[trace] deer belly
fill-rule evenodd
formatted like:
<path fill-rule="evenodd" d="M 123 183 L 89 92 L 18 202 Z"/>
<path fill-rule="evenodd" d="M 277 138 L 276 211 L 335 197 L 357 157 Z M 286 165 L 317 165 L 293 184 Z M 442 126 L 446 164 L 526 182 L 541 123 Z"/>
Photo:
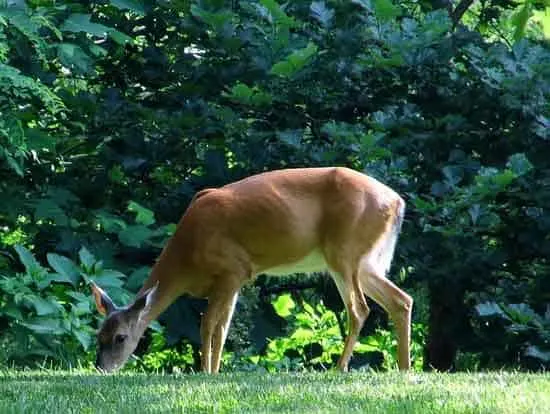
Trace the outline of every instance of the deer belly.
<path fill-rule="evenodd" d="M 282 264 L 271 268 L 265 269 L 258 273 L 274 276 L 282 276 L 297 273 L 310 273 L 323 271 L 327 269 L 327 264 L 321 251 L 315 250 L 298 261 Z"/>

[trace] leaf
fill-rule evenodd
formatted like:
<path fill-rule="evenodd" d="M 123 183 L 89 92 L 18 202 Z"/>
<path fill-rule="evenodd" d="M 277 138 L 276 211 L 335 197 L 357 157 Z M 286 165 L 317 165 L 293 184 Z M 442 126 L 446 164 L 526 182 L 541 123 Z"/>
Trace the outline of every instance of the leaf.
<path fill-rule="evenodd" d="M 293 52 L 285 59 L 273 65 L 271 69 L 271 73 L 277 75 L 284 77 L 290 77 L 300 70 L 310 61 L 312 57 L 316 55 L 318 48 L 314 43 L 310 42 L 306 47 Z"/>
<path fill-rule="evenodd" d="M 256 87 L 251 88 L 245 84 L 240 82 L 236 82 L 238 83 L 232 87 L 230 93 L 224 93 L 223 95 L 237 102 L 244 104 L 258 106 L 271 104 L 272 100 L 272 96 Z"/>
<path fill-rule="evenodd" d="M 73 334 L 85 350 L 88 350 L 90 346 L 92 341 L 91 336 L 89 333 L 80 329 L 74 329 L 72 332 Z"/>
<path fill-rule="evenodd" d="M 511 22 L 515 29 L 514 32 L 513 37 L 516 42 L 522 39 L 525 35 L 527 23 L 533 12 L 533 8 L 530 1 L 525 1 L 523 7 L 511 18 Z"/>
<path fill-rule="evenodd" d="M 18 255 L 21 262 L 25 267 L 27 274 L 34 274 L 39 273 L 45 270 L 38 262 L 34 256 L 29 250 L 24 247 L 20 245 L 15 245 L 14 247 Z"/>
<path fill-rule="evenodd" d="M 53 297 L 49 297 L 49 299 L 43 298 L 36 296 L 32 296 L 30 297 L 26 297 L 26 300 L 31 303 L 31 304 L 35 309 L 38 316 L 41 316 L 54 314 L 58 314 L 60 310 L 60 306 Z"/>
<path fill-rule="evenodd" d="M 87 248 L 83 246 L 79 251 L 79 257 L 80 261 L 87 270 L 88 270 L 92 269 L 97 261 L 95 257 L 93 255 Z"/>
<path fill-rule="evenodd" d="M 26 322 L 20 324 L 35 332 L 39 334 L 60 335 L 65 333 L 65 331 L 62 327 L 59 319 L 47 317 L 38 317 L 34 318 Z"/>
<path fill-rule="evenodd" d="M 94 60 L 84 52 L 78 45 L 69 43 L 60 43 L 57 47 L 58 56 L 62 64 L 66 67 L 74 71 L 78 74 L 92 74 L 94 70 Z"/>
<path fill-rule="evenodd" d="M 276 299 L 272 303 L 275 310 L 278 315 L 284 318 L 288 317 L 291 313 L 291 309 L 295 308 L 295 304 L 290 294 L 282 294 Z"/>
<path fill-rule="evenodd" d="M 118 44 L 123 45 L 127 43 L 133 44 L 135 39 L 113 28 L 101 24 L 90 22 L 91 15 L 87 14 L 80 14 L 76 13 L 70 15 L 64 22 L 61 27 L 62 31 L 75 33 L 84 32 L 97 37 L 105 37 L 108 35 Z M 129 3 L 133 3 L 133 1 L 125 0 Z"/>
<path fill-rule="evenodd" d="M 374 9 L 376 17 L 381 20 L 384 21 L 390 20 L 401 15 L 401 11 L 399 7 L 393 4 L 391 0 L 373 0 Z"/>
<path fill-rule="evenodd" d="M 124 280 L 126 277 L 123 273 L 113 270 L 106 269 L 97 275 L 94 275 L 92 278 L 94 282 L 100 286 L 107 287 L 114 287 L 119 288 L 124 285 Z"/>
<path fill-rule="evenodd" d="M 504 310 L 510 317 L 514 321 L 519 323 L 526 324 L 530 322 L 537 321 L 540 317 L 528 304 L 524 303 L 520 303 L 518 304 L 512 304 L 505 306 Z"/>
<path fill-rule="evenodd" d="M 153 235 L 153 231 L 145 226 L 141 225 L 132 225 L 134 226 L 129 226 L 123 230 L 117 235 L 121 243 L 127 246 L 139 248 L 148 241 Z"/>
<path fill-rule="evenodd" d="M 509 319 L 508 317 L 497 303 L 493 302 L 487 302 L 476 305 L 475 308 L 479 316 L 484 317 L 488 317 L 499 316 L 504 318 Z"/>
<path fill-rule="evenodd" d="M 104 37 L 113 29 L 101 24 L 90 22 L 91 16 L 90 14 L 82 14 L 76 13 L 70 15 L 63 23 L 61 26 L 61 31 L 78 33 L 81 32 L 85 32 L 94 36 Z"/>
<path fill-rule="evenodd" d="M 539 347 L 531 345 L 532 346 L 528 346 L 525 352 L 525 355 L 538 359 L 542 361 L 546 362 L 550 361 L 550 351 L 542 351 Z"/>
<path fill-rule="evenodd" d="M 324 1 L 314 1 L 310 6 L 311 15 L 324 27 L 327 28 L 329 27 L 334 16 L 334 10 L 327 8 Z"/>
<path fill-rule="evenodd" d="M 112 29 L 109 33 L 110 38 L 118 44 L 122 46 L 126 44 L 134 44 L 135 42 L 134 38 L 131 37 L 124 33 L 117 30 Z"/>
<path fill-rule="evenodd" d="M 506 164 L 507 168 L 511 169 L 517 176 L 522 176 L 530 171 L 534 168 L 532 163 L 528 159 L 524 153 L 516 153 L 509 157 Z"/>
<path fill-rule="evenodd" d="M 286 14 L 283 10 L 281 6 L 274 0 L 260 0 L 261 5 L 267 10 L 272 17 L 275 22 L 280 25 L 286 27 L 293 27 L 297 25 L 294 19 Z"/>
<path fill-rule="evenodd" d="M 44 198 L 46 199 L 41 199 L 35 202 L 34 206 L 34 210 L 35 220 L 40 220 L 51 219 L 56 224 L 62 226 L 66 226 L 68 223 L 68 218 L 62 208 L 55 201 L 50 198 Z"/>
<path fill-rule="evenodd" d="M 371 9 L 371 4 L 369 0 L 352 0 L 352 3 L 359 5 L 359 6 L 368 11 L 372 10 Z"/>
<path fill-rule="evenodd" d="M 219 10 L 215 12 L 210 12 L 202 8 L 196 4 L 193 4 L 190 9 L 193 16 L 202 21 L 214 29 L 214 30 L 219 32 L 222 31 L 225 26 L 231 22 L 233 18 L 233 14 L 229 11 L 225 10 Z"/>
<path fill-rule="evenodd" d="M 136 202 L 130 201 L 128 206 L 128 210 L 132 212 L 136 213 L 136 222 L 143 225 L 147 226 L 155 223 L 154 212 L 142 206 Z"/>
<path fill-rule="evenodd" d="M 73 284 L 73 280 L 71 279 L 67 276 L 62 274 L 56 273 L 48 273 L 43 277 L 36 281 L 37 287 L 41 290 L 42 290 L 49 286 L 53 282 L 55 282 Z"/>
<path fill-rule="evenodd" d="M 480 205 L 479 204 L 475 204 L 471 206 L 468 211 L 470 215 L 472 222 L 473 225 L 476 225 L 478 219 L 480 215 L 481 209 Z"/>
<path fill-rule="evenodd" d="M 137 291 L 142 285 L 145 280 L 148 276 L 150 272 L 150 267 L 144 267 L 139 268 L 135 270 L 129 275 L 125 286 L 127 290 L 133 291 Z"/>
<path fill-rule="evenodd" d="M 47 253 L 47 260 L 50 265 L 57 273 L 61 275 L 73 285 L 77 285 L 80 280 L 80 270 L 76 264 L 68 258 L 52 253 Z"/>
<path fill-rule="evenodd" d="M 102 229 L 107 233 L 113 233 L 117 234 L 118 233 L 127 227 L 126 222 L 121 218 L 112 214 L 108 213 L 104 211 L 100 211 L 96 213 L 96 218 L 97 218 Z"/>
<path fill-rule="evenodd" d="M 46 149 L 51 150 L 55 150 L 56 139 L 49 134 L 36 128 L 26 128 L 25 131 L 25 135 L 27 138 L 28 149 L 41 150 Z"/>
<path fill-rule="evenodd" d="M 19 177 L 23 177 L 24 176 L 24 172 L 22 164 L 18 161 L 10 154 L 6 151 L 5 150 L 4 155 L 4 156 L 9 166 Z"/>
<path fill-rule="evenodd" d="M 110 3 L 114 6 L 122 10 L 130 10 L 135 13 L 139 15 L 145 15 L 146 11 L 143 2 L 138 0 L 110 0 Z"/>
<path fill-rule="evenodd" d="M 279 140 L 283 142 L 289 146 L 293 147 L 297 149 L 301 147 L 301 143 L 303 134 L 303 130 L 297 129 L 295 130 L 286 130 L 277 132 L 277 136 Z"/>

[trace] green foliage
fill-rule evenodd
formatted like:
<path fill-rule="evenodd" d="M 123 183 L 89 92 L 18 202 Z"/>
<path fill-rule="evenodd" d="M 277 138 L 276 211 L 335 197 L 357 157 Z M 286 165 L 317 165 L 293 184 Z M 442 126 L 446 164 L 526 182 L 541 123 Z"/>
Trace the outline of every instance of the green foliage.
<path fill-rule="evenodd" d="M 326 370 L 333 367 L 343 350 L 344 339 L 338 317 L 321 302 L 313 306 L 303 300 L 297 304 L 290 294 L 284 294 L 271 301 L 276 313 L 287 321 L 289 335 L 273 339 L 268 344 L 264 354 L 247 356 L 250 361 L 271 372 L 277 372 L 283 370 L 300 370 L 310 368 Z M 376 332 L 361 340 L 356 344 L 351 364 L 355 368 L 375 368 L 394 369 L 397 365 L 397 344 L 394 333 L 387 330 L 377 329 Z M 422 357 L 424 342 L 424 327 L 417 323 L 413 327 L 412 353 L 413 367 L 420 370 L 423 364 Z M 382 361 L 376 357 L 379 352 L 382 356 Z M 340 320 L 346 315 L 342 312 Z"/>
<path fill-rule="evenodd" d="M 380 178 L 404 196 L 409 207 L 391 276 L 408 291 L 426 291 L 426 311 L 415 313 L 416 344 L 427 343 L 425 366 L 451 369 L 456 355 L 479 355 L 478 367 L 508 366 L 534 368 L 528 359 L 516 357 L 540 337 L 534 332 L 515 336 L 514 350 L 505 346 L 511 335 L 504 324 L 481 325 L 475 311 L 479 303 L 525 303 L 542 316 L 550 299 L 547 279 L 550 223 L 549 206 L 550 52 L 543 38 L 545 2 L 475 1 L 464 13 L 457 9 L 464 1 L 444 7 L 442 2 L 334 1 L 201 1 L 151 2 L 120 0 L 100 3 L 31 1 L 24 7 L 0 4 L 0 190 L 0 268 L 11 293 L 2 290 L 2 301 L 14 302 L 18 289 L 33 297 L 33 302 L 17 302 L 22 316 L 78 321 L 70 309 L 79 302 L 64 292 L 83 292 L 85 279 L 94 277 L 112 291 L 137 291 L 193 195 L 200 189 L 218 186 L 262 170 L 296 166 L 346 165 Z M 282 345 L 271 352 L 282 354 L 291 349 L 298 366 L 329 365 L 342 335 L 328 309 L 340 317 L 341 305 L 319 278 L 313 282 L 315 293 L 306 300 L 312 310 L 299 303 L 274 315 L 267 297 L 272 284 L 262 277 L 241 300 L 242 320 L 237 312 L 235 336 L 229 338 L 228 349 L 230 354 L 260 355 L 267 335 Z M 149 370 L 178 362 L 168 349 L 185 335 L 196 356 L 199 310 L 184 299 L 163 320 L 167 341 L 154 352 L 168 352 L 149 362 Z M 383 330 L 360 339 L 384 352 L 384 364 L 392 366 L 393 339 Z M 60 322 L 51 322 L 64 328 L 53 348 L 58 351 L 66 337 L 69 348 L 83 350 L 83 344 Z M 29 269 L 22 273 L 11 247 L 18 242 L 33 247 L 34 261 L 18 247 L 17 251 Z M 282 327 L 289 323 L 298 333 L 295 337 L 281 338 Z M 15 316 L 4 316 L 26 336 L 33 329 L 17 325 Z M 300 290 L 300 278 L 286 282 L 290 291 Z M 102 260 L 97 260 L 81 246 L 86 245 Z M 78 265 L 66 258 L 80 256 Z M 376 315 L 372 324 L 384 322 Z"/>
<path fill-rule="evenodd" d="M 49 360 L 69 366 L 74 366 L 90 356 L 89 352 L 93 345 L 94 327 L 96 319 L 93 315 L 94 307 L 87 282 L 91 280 L 115 292 L 117 298 L 127 301 L 128 295 L 122 287 L 125 276 L 109 269 L 103 269 L 101 264 L 83 247 L 80 253 L 82 265 L 78 266 L 66 257 L 55 254 L 47 254 L 48 262 L 53 270 L 43 267 L 29 250 L 18 244 L 15 248 L 24 267 L 24 272 L 2 275 L 0 282 L 0 318 L 4 319 L 8 328 L 0 336 L 0 342 L 5 346 L 1 355 L 4 363 L 28 364 L 32 361 L 42 363 Z"/>
<path fill-rule="evenodd" d="M 518 304 L 500 305 L 495 302 L 485 302 L 476 306 L 477 314 L 488 323 L 498 320 L 504 323 L 504 327 L 508 335 L 508 347 L 515 348 L 512 352 L 523 358 L 528 357 L 538 361 L 541 367 L 546 368 L 550 365 L 550 307 L 547 308 L 544 314 L 539 314 L 527 304 L 523 303 Z"/>

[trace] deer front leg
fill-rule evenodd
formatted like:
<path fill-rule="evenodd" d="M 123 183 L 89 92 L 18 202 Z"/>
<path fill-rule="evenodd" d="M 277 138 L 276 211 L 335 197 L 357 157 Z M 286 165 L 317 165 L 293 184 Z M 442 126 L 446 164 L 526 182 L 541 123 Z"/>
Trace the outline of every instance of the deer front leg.
<path fill-rule="evenodd" d="M 238 293 L 235 289 L 225 290 L 221 289 L 209 297 L 208 302 L 208 307 L 201 321 L 201 370 L 207 373 L 216 373 L 219 371 L 221 356 L 223 348 L 237 299 Z"/>
<path fill-rule="evenodd" d="M 236 292 L 224 306 L 221 313 L 221 316 L 216 326 L 213 339 L 211 355 L 211 365 L 212 373 L 218 373 L 220 368 L 222 353 L 223 349 L 228 333 L 234 311 L 237 302 L 238 294 Z"/>

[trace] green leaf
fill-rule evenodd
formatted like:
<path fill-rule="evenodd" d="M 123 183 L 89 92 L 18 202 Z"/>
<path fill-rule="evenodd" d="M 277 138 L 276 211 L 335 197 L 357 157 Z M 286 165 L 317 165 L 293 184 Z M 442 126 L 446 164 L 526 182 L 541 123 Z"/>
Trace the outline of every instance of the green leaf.
<path fill-rule="evenodd" d="M 275 22 L 280 25 L 286 27 L 293 27 L 297 25 L 294 19 L 286 14 L 283 10 L 281 6 L 274 0 L 260 0 L 260 4 L 267 10 Z"/>
<path fill-rule="evenodd" d="M 518 176 L 522 176 L 530 171 L 534 168 L 532 163 L 528 159 L 524 153 L 516 153 L 509 157 L 506 165 L 512 172 Z"/>
<path fill-rule="evenodd" d="M 271 104 L 272 100 L 272 96 L 270 94 L 260 90 L 259 88 L 255 86 L 251 88 L 243 83 L 239 82 L 231 88 L 230 93 L 224 93 L 223 96 L 227 97 L 237 102 L 244 104 L 258 106 L 267 105 Z"/>
<path fill-rule="evenodd" d="M 154 235 L 152 230 L 142 225 L 132 225 L 134 226 L 129 226 L 118 234 L 118 237 L 121 243 L 127 246 L 139 248 L 148 241 Z"/>
<path fill-rule="evenodd" d="M 101 286 L 106 287 L 114 287 L 119 288 L 123 286 L 126 276 L 122 273 L 115 270 L 106 269 L 97 275 L 94 275 L 92 278 L 95 283 Z"/>
<path fill-rule="evenodd" d="M 135 42 L 134 38 L 131 37 L 124 33 L 117 30 L 112 29 L 111 31 L 110 29 L 109 35 L 116 43 L 122 46 L 126 45 L 127 44 L 134 44 Z"/>
<path fill-rule="evenodd" d="M 154 212 L 142 206 L 136 202 L 130 201 L 128 205 L 128 210 L 132 212 L 136 213 L 136 222 L 143 225 L 148 226 L 155 223 Z"/>
<path fill-rule="evenodd" d="M 4 151 L 4 156 L 8 165 L 19 177 L 23 177 L 24 176 L 24 172 L 23 167 L 21 162 L 16 160 L 13 156 L 6 151 Z"/>
<path fill-rule="evenodd" d="M 137 269 L 132 272 L 128 277 L 126 283 L 125 288 L 131 291 L 135 291 L 139 290 L 143 283 L 149 275 L 150 271 L 150 267 L 146 267 L 144 266 Z"/>
<path fill-rule="evenodd" d="M 41 278 L 36 281 L 36 284 L 39 289 L 42 290 L 48 287 L 53 282 L 73 284 L 73 281 L 68 276 L 58 273 L 47 273 Z"/>
<path fill-rule="evenodd" d="M 94 60 L 84 52 L 78 45 L 70 43 L 60 43 L 57 47 L 58 56 L 62 64 L 66 67 L 74 71 L 78 74 L 92 74 L 94 70 Z"/>
<path fill-rule="evenodd" d="M 45 270 L 38 262 L 34 256 L 29 250 L 24 247 L 20 245 L 15 245 L 14 247 L 18 255 L 21 262 L 24 266 L 28 274 L 34 274 L 39 273 Z"/>
<path fill-rule="evenodd" d="M 55 298 L 51 297 L 47 298 L 43 298 L 36 296 L 25 297 L 26 299 L 35 309 L 38 316 L 41 316 L 54 314 L 58 314 L 60 310 L 60 305 L 57 303 Z"/>
<path fill-rule="evenodd" d="M 135 13 L 139 15 L 145 15 L 146 11 L 143 2 L 139 0 L 110 0 L 110 3 L 114 6 L 122 10 L 130 10 Z"/>
<path fill-rule="evenodd" d="M 42 317 L 38 316 L 40 317 L 33 318 L 27 322 L 21 323 L 21 325 L 26 327 L 34 332 L 39 334 L 60 335 L 64 334 L 65 332 L 61 325 L 61 321 L 56 318 L 46 317 Z"/>
<path fill-rule="evenodd" d="M 539 347 L 531 345 L 527 347 L 525 351 L 525 355 L 538 359 L 542 361 L 546 362 L 550 361 L 550 351 L 544 351 L 539 348 Z"/>
<path fill-rule="evenodd" d="M 100 211 L 96 213 L 96 218 L 97 218 L 102 229 L 107 233 L 118 233 L 126 228 L 127 226 L 126 222 L 121 218 L 112 214 L 108 213 L 104 211 Z"/>
<path fill-rule="evenodd" d="M 302 144 L 302 138 L 305 131 L 298 129 L 293 129 L 291 130 L 277 131 L 277 136 L 279 140 L 283 142 L 289 146 L 299 149 Z"/>
<path fill-rule="evenodd" d="M 507 316 L 498 304 L 494 302 L 487 302 L 476 305 L 475 308 L 479 316 L 483 317 L 487 317 L 498 316 L 503 317 L 509 319 Z"/>
<path fill-rule="evenodd" d="M 295 308 L 295 303 L 292 298 L 290 294 L 282 294 L 276 299 L 272 303 L 275 310 L 278 315 L 284 318 L 288 317 L 291 313 L 291 309 Z"/>
<path fill-rule="evenodd" d="M 193 4 L 190 9 L 193 16 L 202 21 L 211 27 L 216 31 L 221 31 L 226 25 L 232 21 L 233 17 L 233 13 L 227 10 L 218 10 L 215 12 L 210 12 L 206 10 L 195 4 Z"/>
<path fill-rule="evenodd" d="M 526 27 L 529 20 L 533 13 L 533 8 L 530 0 L 525 2 L 522 8 L 511 18 L 511 22 L 515 29 L 513 37 L 516 42 L 520 40 L 525 37 Z"/>
<path fill-rule="evenodd" d="M 91 344 L 92 340 L 91 335 L 87 332 L 80 329 L 74 329 L 72 332 L 73 334 L 85 350 L 88 350 Z"/>
<path fill-rule="evenodd" d="M 283 77 L 290 77 L 300 70 L 316 55 L 318 48 L 315 44 L 310 42 L 305 48 L 293 51 L 286 59 L 275 64 L 271 69 L 271 73 Z"/>
<path fill-rule="evenodd" d="M 61 30 L 67 32 L 75 32 L 73 33 L 85 32 L 94 36 L 104 37 L 113 29 L 101 24 L 90 22 L 91 16 L 90 14 L 82 14 L 76 13 L 70 15 L 63 23 L 61 26 Z"/>
<path fill-rule="evenodd" d="M 314 1 L 310 6 L 310 10 L 311 14 L 323 27 L 328 28 L 331 24 L 331 22 L 334 16 L 334 10 L 327 8 L 324 1 Z"/>
<path fill-rule="evenodd" d="M 364 9 L 368 11 L 372 10 L 371 9 L 371 4 L 369 0 L 352 0 L 351 2 L 358 5 Z"/>
<path fill-rule="evenodd" d="M 50 198 L 45 198 L 39 200 L 35 202 L 34 206 L 34 210 L 35 220 L 41 220 L 50 219 L 54 221 L 54 223 L 60 226 L 66 226 L 68 223 L 68 218 L 62 208 L 55 201 Z"/>
<path fill-rule="evenodd" d="M 95 257 L 93 255 L 87 248 L 83 246 L 79 251 L 79 257 L 80 261 L 82 264 L 88 271 L 92 269 L 97 261 Z"/>
<path fill-rule="evenodd" d="M 29 149 L 40 150 L 46 149 L 51 150 L 55 150 L 56 139 L 49 134 L 36 128 L 26 128 L 25 131 L 25 135 L 27 138 L 27 144 Z"/>
<path fill-rule="evenodd" d="M 47 253 L 47 260 L 51 267 L 66 280 L 70 281 L 70 284 L 77 285 L 80 280 L 80 270 L 76 264 L 68 258 L 52 253 Z"/>
<path fill-rule="evenodd" d="M 401 12 L 400 8 L 393 4 L 391 0 L 373 0 L 374 9 L 376 17 L 380 20 L 385 21 L 393 19 L 396 17 L 400 16 Z"/>

